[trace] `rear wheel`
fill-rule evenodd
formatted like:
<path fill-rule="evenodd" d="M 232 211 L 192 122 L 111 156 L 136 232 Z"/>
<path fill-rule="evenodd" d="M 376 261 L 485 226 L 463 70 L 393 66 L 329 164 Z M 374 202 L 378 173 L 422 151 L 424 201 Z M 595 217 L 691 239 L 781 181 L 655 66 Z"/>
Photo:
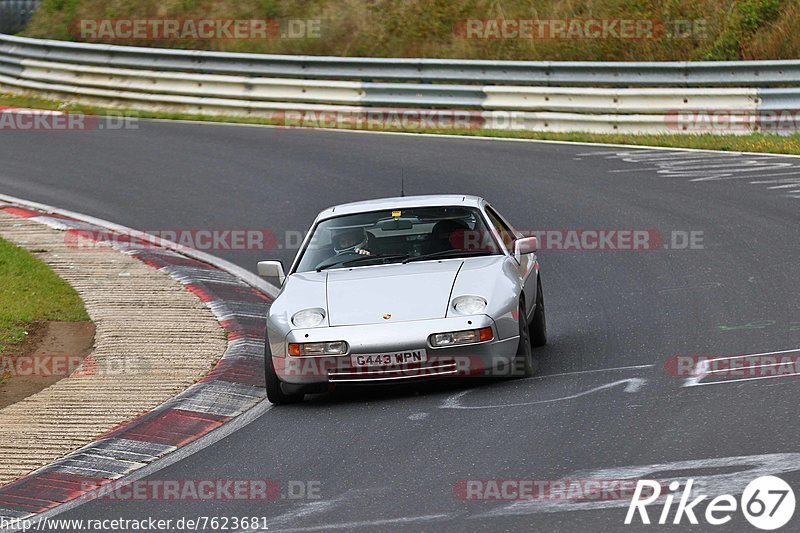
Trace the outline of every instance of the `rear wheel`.
<path fill-rule="evenodd" d="M 518 313 L 519 313 L 519 342 L 517 352 L 514 361 L 514 366 L 512 375 L 516 377 L 531 377 L 534 373 L 532 358 L 532 352 L 531 341 L 529 333 L 529 327 L 527 323 L 527 314 L 524 301 L 520 301 Z"/>
<path fill-rule="evenodd" d="M 541 279 L 537 277 L 537 292 L 535 309 L 533 319 L 530 326 L 530 333 L 531 343 L 533 347 L 538 347 L 546 345 L 547 341 L 547 336 L 546 319 L 544 301 L 542 289 Z"/>
<path fill-rule="evenodd" d="M 265 383 L 267 399 L 273 404 L 285 404 L 301 402 L 304 398 L 304 394 L 300 393 L 291 394 L 287 394 L 282 390 L 281 383 L 275 371 L 268 339 L 268 336 L 265 340 L 264 362 L 265 372 Z"/>

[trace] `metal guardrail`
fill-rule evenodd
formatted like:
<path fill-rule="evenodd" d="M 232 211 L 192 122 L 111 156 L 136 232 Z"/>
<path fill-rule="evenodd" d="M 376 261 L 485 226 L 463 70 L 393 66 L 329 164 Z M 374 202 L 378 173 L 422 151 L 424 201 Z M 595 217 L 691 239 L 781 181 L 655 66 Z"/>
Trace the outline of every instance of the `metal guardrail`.
<path fill-rule="evenodd" d="M 741 87 L 762 87 L 774 85 L 800 85 L 800 61 L 670 62 L 569 62 L 362 58 L 251 54 L 134 47 L 33 39 L 0 35 L 0 55 L 67 63 L 199 73 L 292 78 L 442 83 L 495 84 L 521 84 L 541 86 L 688 87 L 732 86 Z"/>
<path fill-rule="evenodd" d="M 762 110 L 800 109 L 800 61 L 775 61 L 680 63 L 578 63 L 352 58 L 265 55 L 145 48 L 42 40 L 0 35 L 0 85 L 19 91 L 62 96 L 93 104 L 149 110 L 183 111 L 191 113 L 274 117 L 277 112 L 294 111 L 352 113 L 403 110 L 471 110 L 479 114 L 489 127 L 546 131 L 574 131 L 659 133 L 676 131 L 675 114 L 695 110 L 753 113 Z M 790 88 L 769 88 L 771 84 Z M 516 120 L 506 120 L 513 113 Z"/>

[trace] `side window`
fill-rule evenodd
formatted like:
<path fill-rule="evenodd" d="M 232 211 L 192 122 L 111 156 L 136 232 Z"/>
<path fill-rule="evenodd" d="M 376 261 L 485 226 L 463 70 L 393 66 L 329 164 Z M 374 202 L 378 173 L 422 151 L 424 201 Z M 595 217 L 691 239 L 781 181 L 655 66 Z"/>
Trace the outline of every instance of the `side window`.
<path fill-rule="evenodd" d="M 499 233 L 504 244 L 509 251 L 513 249 L 513 244 L 516 239 L 515 234 L 512 229 L 508 226 L 490 206 L 487 206 L 486 211 L 491 223 Z"/>

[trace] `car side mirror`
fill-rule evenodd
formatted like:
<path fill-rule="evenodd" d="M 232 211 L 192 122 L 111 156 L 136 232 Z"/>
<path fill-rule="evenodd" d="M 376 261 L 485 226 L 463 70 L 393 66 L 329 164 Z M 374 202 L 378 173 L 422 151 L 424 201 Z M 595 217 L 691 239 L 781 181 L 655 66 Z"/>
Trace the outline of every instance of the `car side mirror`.
<path fill-rule="evenodd" d="M 515 258 L 520 259 L 522 255 L 532 253 L 538 251 L 538 238 L 534 236 L 535 237 L 528 237 L 517 239 L 514 243 L 514 252 Z"/>
<path fill-rule="evenodd" d="M 282 262 L 280 261 L 261 261 L 257 263 L 258 275 L 264 278 L 278 278 L 279 284 L 282 286 L 286 278 Z"/>

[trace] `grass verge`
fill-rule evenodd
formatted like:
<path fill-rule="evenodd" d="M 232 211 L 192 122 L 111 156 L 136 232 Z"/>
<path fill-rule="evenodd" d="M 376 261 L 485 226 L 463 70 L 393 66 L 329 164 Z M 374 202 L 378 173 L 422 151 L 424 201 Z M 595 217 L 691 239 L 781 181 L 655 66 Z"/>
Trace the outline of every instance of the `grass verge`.
<path fill-rule="evenodd" d="M 379 131 L 477 136 L 504 138 L 596 143 L 700 149 L 742 152 L 751 152 L 800 155 L 800 133 L 788 135 L 757 133 L 741 135 L 697 134 L 602 134 L 575 132 L 566 133 L 494 130 L 484 129 L 416 129 L 386 128 Z M 18 95 L 0 94 L 0 105 L 55 110 L 93 115 L 122 115 L 140 118 L 236 123 L 263 125 L 283 126 L 282 121 L 263 118 L 236 117 L 169 112 L 154 112 L 105 108 Z"/>
<path fill-rule="evenodd" d="M 26 329 L 35 322 L 52 321 L 81 322 L 89 320 L 82 301 L 74 289 L 66 282 L 58 276 L 44 263 L 27 251 L 0 238 L 0 355 L 9 352 L 26 339 Z"/>
<path fill-rule="evenodd" d="M 757 59 L 794 59 L 800 46 L 800 4 L 795 0 L 471 0 L 459 2 L 444 0 L 44 0 L 23 34 L 31 37 L 105 42 L 116 44 L 246 52 L 348 56 L 462 58 L 528 60 L 637 61 Z M 268 38 L 170 38 L 154 35 L 146 39 L 125 39 L 102 32 L 81 32 L 81 20 L 128 19 L 249 19 L 270 18 L 281 24 L 281 32 Z M 580 22 L 587 20 L 652 22 L 652 30 L 640 33 L 607 31 L 595 33 Z M 545 31 L 512 32 L 498 31 L 500 22 L 519 19 L 545 23 Z M 299 24 L 300 32 L 287 32 L 289 20 Z M 467 21 L 477 22 L 478 32 L 467 32 Z M 307 23 L 314 22 L 315 31 L 303 31 Z"/>

